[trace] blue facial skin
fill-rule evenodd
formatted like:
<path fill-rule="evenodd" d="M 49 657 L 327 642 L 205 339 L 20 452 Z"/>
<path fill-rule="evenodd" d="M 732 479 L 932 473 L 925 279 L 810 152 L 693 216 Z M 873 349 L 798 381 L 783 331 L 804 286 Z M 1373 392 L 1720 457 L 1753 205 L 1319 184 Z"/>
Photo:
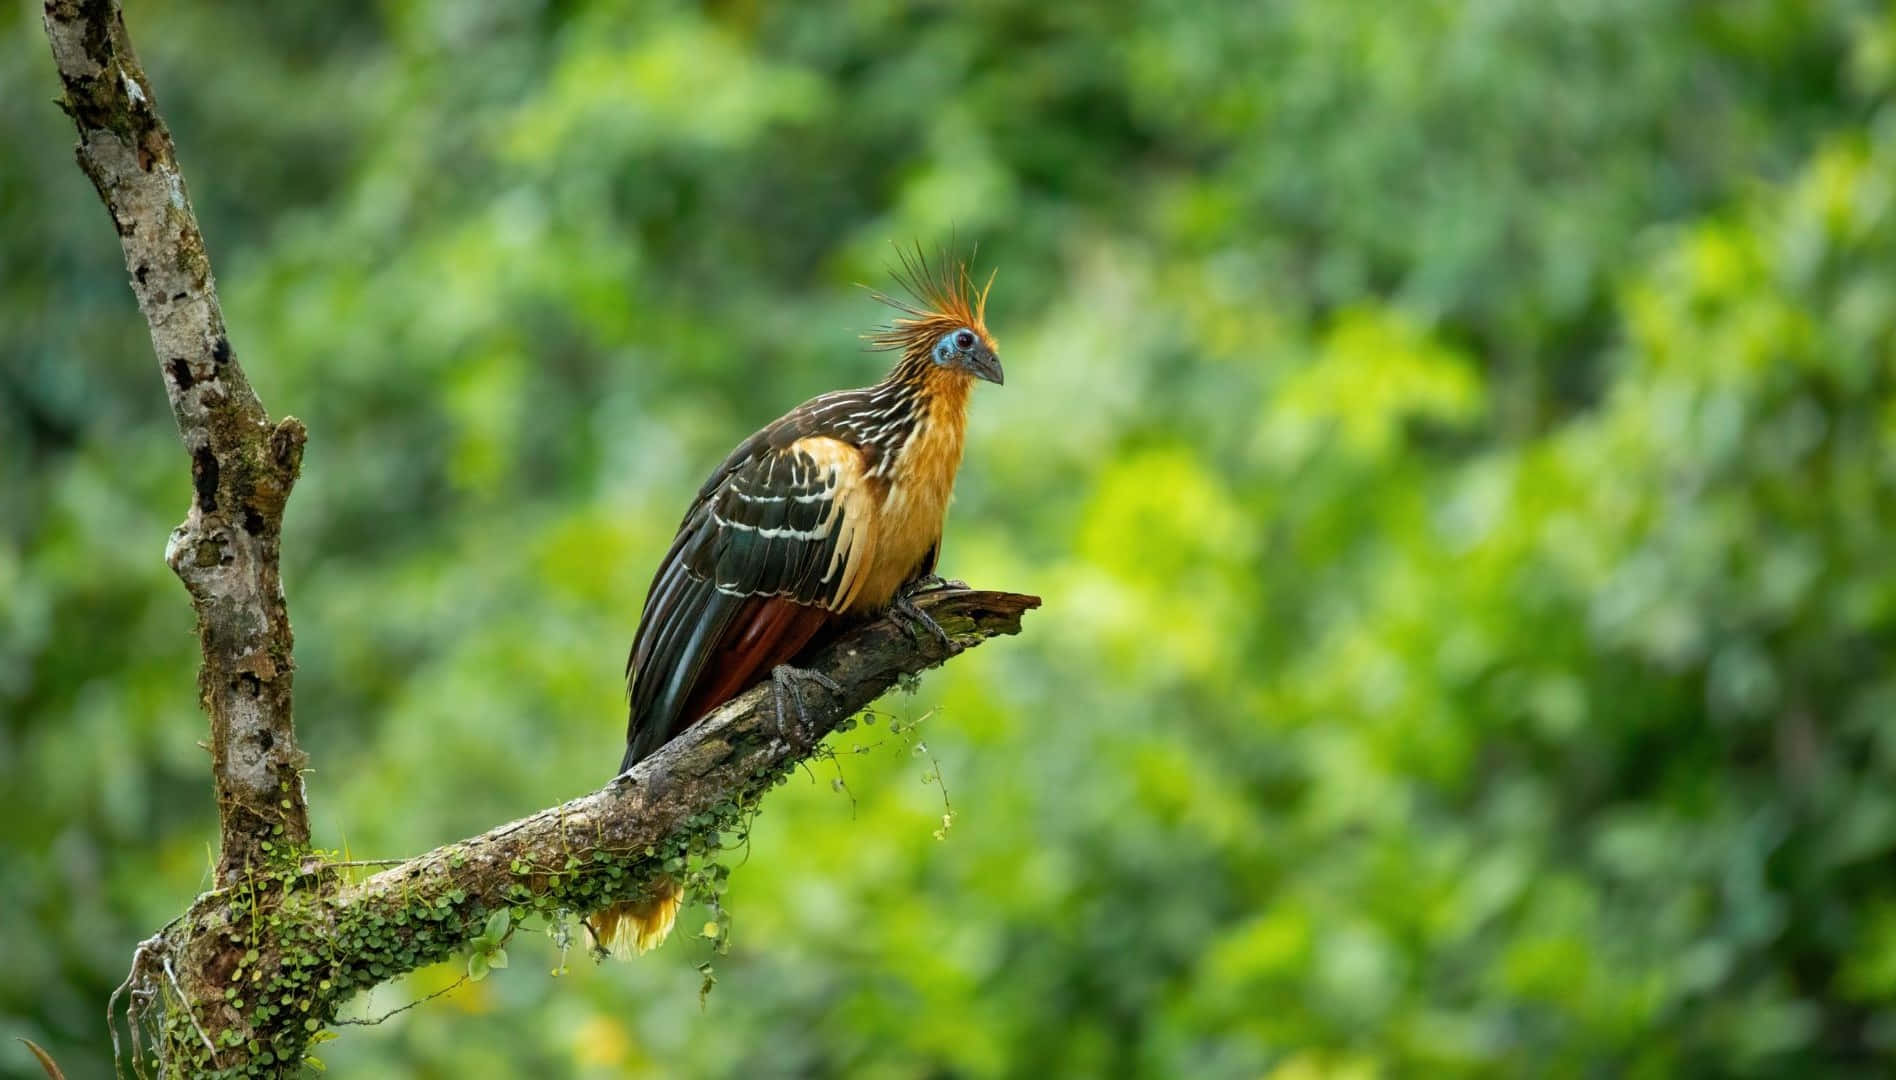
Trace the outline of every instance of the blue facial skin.
<path fill-rule="evenodd" d="M 940 366 L 961 368 L 976 377 L 999 384 L 1003 382 L 1003 372 L 997 356 L 986 347 L 981 336 L 969 328 L 964 327 L 949 332 L 941 337 L 932 350 L 934 362 Z"/>

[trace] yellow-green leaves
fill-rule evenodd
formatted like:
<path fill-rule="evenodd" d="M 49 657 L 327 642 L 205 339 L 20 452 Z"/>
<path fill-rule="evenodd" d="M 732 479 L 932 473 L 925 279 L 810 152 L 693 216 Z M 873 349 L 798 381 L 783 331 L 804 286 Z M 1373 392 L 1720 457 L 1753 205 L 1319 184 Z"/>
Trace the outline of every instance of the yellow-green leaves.
<path fill-rule="evenodd" d="M 1453 428 L 1478 418 L 1484 402 L 1483 384 L 1468 358 L 1440 343 L 1400 312 L 1362 307 L 1341 313 L 1306 366 L 1288 376 L 1274 393 L 1260 424 L 1259 438 L 1272 450 L 1274 460 L 1294 466 L 1325 440 L 1334 439 L 1343 453 L 1372 460 L 1396 451 L 1403 426 L 1413 420 Z"/>

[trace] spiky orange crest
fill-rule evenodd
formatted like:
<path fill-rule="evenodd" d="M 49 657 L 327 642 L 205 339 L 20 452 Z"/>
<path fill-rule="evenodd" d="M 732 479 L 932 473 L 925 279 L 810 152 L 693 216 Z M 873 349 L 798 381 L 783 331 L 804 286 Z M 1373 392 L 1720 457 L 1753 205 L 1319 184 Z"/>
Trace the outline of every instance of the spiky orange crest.
<path fill-rule="evenodd" d="M 896 249 L 900 265 L 891 273 L 912 299 L 904 300 L 876 291 L 874 298 L 901 313 L 888 326 L 864 335 L 874 348 L 900 351 L 907 355 L 926 355 L 942 334 L 965 327 L 977 331 L 991 350 L 996 346 L 984 323 L 985 303 L 994 278 L 993 271 L 977 291 L 967 263 L 950 257 L 944 250 L 932 259 L 917 245 L 913 250 Z"/>

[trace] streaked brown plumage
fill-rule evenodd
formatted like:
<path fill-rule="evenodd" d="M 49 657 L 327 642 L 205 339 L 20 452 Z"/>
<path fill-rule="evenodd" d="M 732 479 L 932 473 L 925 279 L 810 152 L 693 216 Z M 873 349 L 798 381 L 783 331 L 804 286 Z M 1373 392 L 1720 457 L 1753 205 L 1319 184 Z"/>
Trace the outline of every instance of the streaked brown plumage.
<path fill-rule="evenodd" d="M 700 488 L 654 578 L 627 664 L 631 707 L 622 772 L 848 620 L 885 610 L 904 587 L 932 573 L 963 444 L 969 393 L 975 378 L 1003 381 L 995 343 L 983 324 L 987 288 L 976 289 L 964 266 L 917 255 L 904 258 L 899 278 L 913 296 L 912 303 L 879 297 L 899 310 L 892 325 L 869 336 L 874 345 L 900 353 L 890 376 L 874 386 L 824 394 L 799 406 L 741 443 Z M 615 952 L 644 951 L 664 939 L 681 901 L 674 882 L 643 901 L 616 905 L 594 918 L 597 934 Z"/>

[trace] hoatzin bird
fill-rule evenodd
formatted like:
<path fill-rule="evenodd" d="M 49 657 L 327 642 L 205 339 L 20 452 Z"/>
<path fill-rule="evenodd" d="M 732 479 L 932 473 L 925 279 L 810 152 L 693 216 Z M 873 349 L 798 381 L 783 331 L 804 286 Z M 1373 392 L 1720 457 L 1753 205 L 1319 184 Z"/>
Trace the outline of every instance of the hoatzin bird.
<path fill-rule="evenodd" d="M 987 288 L 975 289 L 965 266 L 940 259 L 933 264 L 918 252 L 896 274 L 914 301 L 877 296 L 899 312 L 891 325 L 868 336 L 871 344 L 900 354 L 889 376 L 871 387 L 822 394 L 789 412 L 740 443 L 700 488 L 652 581 L 628 661 L 629 726 L 622 773 L 722 704 L 764 680 L 773 680 L 780 727 L 791 709 L 803 721 L 800 683 L 835 684 L 819 673 L 791 666 L 792 659 L 848 622 L 892 609 L 915 629 L 948 636 L 909 600 L 912 591 L 932 581 L 944 519 L 962 452 L 968 399 L 973 380 L 1004 381 L 995 343 L 983 323 Z M 661 880 L 650 897 L 609 907 L 593 919 L 595 938 L 616 954 L 641 953 L 665 940 L 683 899 L 677 881 Z"/>

